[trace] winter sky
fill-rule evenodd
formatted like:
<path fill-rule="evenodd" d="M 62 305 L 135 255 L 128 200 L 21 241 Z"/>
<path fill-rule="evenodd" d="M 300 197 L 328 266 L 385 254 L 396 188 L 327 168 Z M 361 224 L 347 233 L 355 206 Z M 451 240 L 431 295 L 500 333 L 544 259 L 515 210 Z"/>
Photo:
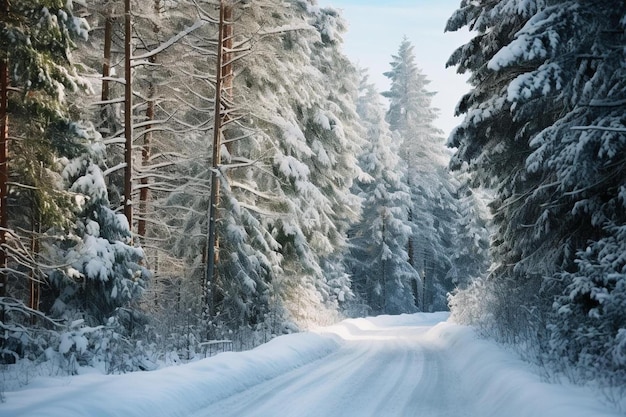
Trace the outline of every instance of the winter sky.
<path fill-rule="evenodd" d="M 375 1 L 353 0 L 318 0 L 319 6 L 331 6 L 341 10 L 350 27 L 344 38 L 344 51 L 355 63 L 370 69 L 370 79 L 382 92 L 388 88 L 388 79 L 382 74 L 390 69 L 391 56 L 396 53 L 402 39 L 405 34 L 414 46 L 418 66 L 431 82 L 428 90 L 438 92 L 433 101 L 434 106 L 440 109 L 440 116 L 436 126 L 442 129 L 446 138 L 451 129 L 459 123 L 460 119 L 454 117 L 454 108 L 461 97 L 468 89 L 465 76 L 457 74 L 455 68 L 445 68 L 445 64 L 454 50 L 470 38 L 468 31 L 443 33 L 447 20 L 458 7 L 461 0 L 399 0 Z"/>

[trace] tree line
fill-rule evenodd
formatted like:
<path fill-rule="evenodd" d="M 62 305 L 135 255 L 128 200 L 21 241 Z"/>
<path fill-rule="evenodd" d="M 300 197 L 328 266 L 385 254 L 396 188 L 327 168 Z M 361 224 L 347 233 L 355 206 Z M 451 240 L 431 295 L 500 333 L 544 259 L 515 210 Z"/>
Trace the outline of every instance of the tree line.
<path fill-rule="evenodd" d="M 337 11 L 305 0 L 218 1 L 213 0 L 72 2 L 56 0 L 3 1 L 1 69 L 0 205 L 2 361 L 52 359 L 71 371 L 78 365 L 104 362 L 110 372 L 148 368 L 159 358 L 181 359 L 196 356 L 204 340 L 229 338 L 241 349 L 313 323 L 329 323 L 341 316 L 422 311 L 447 308 L 446 293 L 487 271 L 488 239 L 479 197 L 468 186 L 467 177 L 449 174 L 442 133 L 433 126 L 438 110 L 432 107 L 427 77 L 419 70 L 411 43 L 404 38 L 387 74 L 392 86 L 385 94 L 389 109 L 361 71 L 340 51 L 345 23 Z"/>
<path fill-rule="evenodd" d="M 457 113 L 466 117 L 449 138 L 450 153 L 443 148 L 426 76 L 419 70 L 411 43 L 404 38 L 386 73 L 392 87 L 381 95 L 340 50 L 346 25 L 337 11 L 306 0 L 212 1 L 189 0 L 117 1 L 3 0 L 0 33 L 0 336 L 2 362 L 52 360 L 71 372 L 77 365 L 104 362 L 109 372 L 150 368 L 158 358 L 174 361 L 195 356 L 204 340 L 229 338 L 241 349 L 312 323 L 329 323 L 341 316 L 426 311 L 451 307 L 454 319 L 478 325 L 495 338 L 532 347 L 535 359 L 584 378 L 619 384 L 626 372 L 624 248 L 624 3 L 617 1 L 461 1 L 446 30 L 472 29 L 473 39 L 453 52 L 448 64 L 470 74 L 471 91 L 458 102 Z M 494 229 L 489 235 L 483 201 L 488 201 Z"/>

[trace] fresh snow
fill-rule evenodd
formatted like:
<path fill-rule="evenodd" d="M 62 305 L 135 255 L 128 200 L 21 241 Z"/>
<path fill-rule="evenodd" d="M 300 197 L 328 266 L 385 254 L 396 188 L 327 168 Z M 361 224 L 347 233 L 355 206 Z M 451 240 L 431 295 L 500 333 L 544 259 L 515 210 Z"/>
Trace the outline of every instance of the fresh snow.
<path fill-rule="evenodd" d="M 346 320 L 338 324 L 308 332 L 279 337 L 251 351 L 239 353 L 226 353 L 188 364 L 164 368 L 156 371 L 107 376 L 93 373 L 70 377 L 38 378 L 20 390 L 6 393 L 6 402 L 0 405 L 0 417 L 121 417 L 298 416 L 365 416 L 544 417 L 616 417 L 620 415 L 602 403 L 600 396 L 586 389 L 543 382 L 528 365 L 494 343 L 479 339 L 471 328 L 447 322 L 447 313 L 418 314 Z"/>

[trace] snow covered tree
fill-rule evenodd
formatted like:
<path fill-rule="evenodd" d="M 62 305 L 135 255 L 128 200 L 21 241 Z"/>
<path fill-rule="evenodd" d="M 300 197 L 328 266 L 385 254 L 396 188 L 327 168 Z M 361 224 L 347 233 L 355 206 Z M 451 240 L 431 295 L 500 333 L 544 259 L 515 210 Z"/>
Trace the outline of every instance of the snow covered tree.
<path fill-rule="evenodd" d="M 266 219 L 267 226 L 277 237 L 283 262 L 277 288 L 281 298 L 290 302 L 300 299 L 300 307 L 289 309 L 303 320 L 311 320 L 314 310 L 320 311 L 320 307 L 334 309 L 350 295 L 349 280 L 341 265 L 349 225 L 356 217 L 358 202 L 350 192 L 352 181 L 359 172 L 356 159 L 359 138 L 355 106 L 358 78 L 356 71 L 339 49 L 344 23 L 335 10 L 318 7 L 306 1 L 294 1 L 289 7 L 282 7 L 283 16 L 275 25 L 281 30 L 279 35 L 268 39 L 267 47 L 258 50 L 244 72 L 248 85 L 245 91 L 253 97 L 251 111 L 257 126 L 263 126 L 264 152 L 271 154 L 272 177 L 265 176 L 267 189 L 274 190 L 279 186 L 282 195 L 276 199 L 280 208 L 278 216 Z M 280 59 L 267 59 L 278 52 Z"/>
<path fill-rule="evenodd" d="M 386 117 L 392 131 L 400 142 L 400 154 L 408 167 L 406 181 L 411 191 L 412 204 L 409 213 L 409 220 L 412 224 L 413 232 L 409 241 L 409 255 L 411 264 L 420 273 L 424 286 L 419 298 L 419 306 L 424 310 L 446 308 L 446 293 L 454 287 L 447 273 L 452 269 L 452 258 L 454 251 L 457 209 L 454 183 L 447 169 L 448 157 L 442 136 L 442 132 L 433 125 L 438 110 L 432 107 L 432 97 L 435 93 L 428 91 L 427 87 L 430 82 L 416 65 L 413 45 L 405 37 L 391 63 L 392 70 L 384 74 L 392 81 L 390 90 L 382 94 L 390 100 L 390 106 Z"/>
<path fill-rule="evenodd" d="M 168 203 L 172 193 L 184 187 L 196 195 L 206 191 L 198 181 L 187 175 L 189 167 L 199 163 L 207 164 L 203 159 L 206 140 L 200 136 L 207 134 L 205 121 L 197 122 L 198 109 L 209 104 L 190 98 L 202 95 L 210 96 L 204 85 L 191 75 L 210 51 L 205 48 L 205 55 L 195 52 L 188 39 L 197 31 L 202 31 L 207 22 L 198 15 L 195 5 L 188 1 L 166 2 L 156 0 L 148 2 L 132 2 L 133 32 L 132 44 L 133 108 L 133 189 L 131 193 L 135 208 L 131 228 L 137 231 L 133 236 L 134 245 L 141 244 L 144 254 L 142 265 L 151 270 L 151 283 L 140 306 L 157 318 L 152 324 L 165 327 L 187 315 L 191 300 L 202 292 L 191 284 L 193 278 L 185 269 L 187 262 L 177 257 L 171 241 L 184 229 L 177 227 L 183 213 L 195 209 L 185 204 Z M 83 3 L 83 14 L 87 16 L 92 27 L 88 45 L 78 50 L 76 55 L 91 74 L 93 88 L 101 98 L 91 96 L 82 98 L 85 110 L 93 112 L 83 116 L 92 121 L 106 146 L 106 158 L 100 158 L 98 163 L 106 181 L 111 208 L 118 212 L 122 206 L 124 175 L 124 85 L 120 76 L 124 71 L 124 28 L 123 1 L 96 2 L 88 1 Z M 189 251 L 195 248 L 194 238 L 187 236 Z M 203 244 L 197 254 L 202 254 Z M 182 294 L 194 294 L 186 298 Z"/>
<path fill-rule="evenodd" d="M 367 176 L 356 182 L 353 188 L 354 192 L 363 200 L 361 219 L 350 231 L 350 254 L 348 263 L 352 277 L 353 291 L 359 295 L 369 308 L 368 314 L 393 314 L 416 312 L 416 298 L 421 285 L 418 273 L 409 262 L 407 245 L 412 232 L 412 226 L 408 220 L 408 214 L 411 208 L 410 190 L 405 181 L 406 164 L 398 155 L 400 144 L 394 141 L 385 118 L 385 110 L 373 85 L 368 83 L 367 76 L 363 76 L 360 87 L 360 93 L 357 110 L 364 128 L 367 141 L 359 158 L 361 168 Z"/>
<path fill-rule="evenodd" d="M 346 231 L 356 209 L 356 203 L 349 189 L 358 170 L 354 156 L 356 119 L 354 100 L 356 96 L 355 71 L 338 49 L 343 24 L 335 11 L 318 7 L 304 1 L 284 2 L 257 2 L 242 9 L 234 29 L 236 45 L 251 44 L 251 50 L 236 66 L 238 75 L 234 81 L 234 103 L 243 117 L 241 123 L 229 125 L 225 138 L 240 138 L 230 142 L 223 170 L 226 174 L 223 200 L 239 210 L 221 210 L 222 243 L 229 244 L 229 234 L 236 230 L 257 253 L 257 278 L 249 275 L 258 292 L 267 286 L 270 292 L 263 297 L 277 301 L 285 313 L 301 323 L 312 320 L 314 309 L 319 314 L 321 306 L 335 312 L 339 302 L 349 295 L 349 280 L 341 266 Z M 223 249 L 221 258 L 227 261 L 240 259 L 234 264 L 223 262 L 221 267 L 251 273 L 248 265 L 236 266 L 251 256 L 225 258 Z M 224 282 L 224 288 L 236 281 L 240 292 L 252 287 L 244 280 Z M 238 305 L 227 300 L 236 295 L 234 288 L 224 294 L 224 305 Z M 226 269 L 220 274 L 224 277 L 234 275 Z M 243 250 L 244 246 L 239 245 L 233 249 Z"/>
<path fill-rule="evenodd" d="M 438 109 L 432 107 L 432 97 L 437 93 L 428 91 L 427 87 L 430 82 L 417 66 L 414 48 L 408 38 L 404 37 L 399 47 L 397 55 L 393 55 L 391 65 L 392 69 L 384 74 L 391 82 L 390 90 L 382 94 L 390 100 L 390 105 L 386 118 L 390 125 L 392 131 L 398 132 L 404 143 L 402 149 L 404 159 L 411 163 L 417 163 L 420 156 L 430 153 L 435 162 L 442 162 L 441 158 L 444 152 L 436 148 L 425 145 L 441 142 L 442 132 L 433 125 L 437 117 Z"/>
<path fill-rule="evenodd" d="M 131 302 L 139 300 L 149 274 L 140 264 L 144 256 L 142 249 L 132 246 L 129 226 L 124 216 L 110 209 L 105 181 L 100 166 L 105 155 L 105 148 L 97 133 L 90 128 L 78 127 L 77 132 L 86 140 L 91 140 L 85 153 L 68 162 L 63 171 L 63 177 L 69 190 L 78 202 L 77 220 L 72 226 L 70 234 L 62 238 L 62 242 L 50 247 L 50 257 L 55 257 L 59 265 L 69 265 L 65 269 L 56 269 L 50 273 L 50 280 L 57 296 L 50 308 L 53 316 L 71 319 L 88 317 L 88 325 L 100 325 L 117 313 L 117 308 L 130 306 Z"/>
<path fill-rule="evenodd" d="M 454 178 L 460 181 L 456 191 L 457 197 L 458 217 L 456 221 L 457 225 L 457 241 L 455 245 L 455 252 L 452 257 L 452 268 L 449 275 L 455 287 L 460 289 L 467 288 L 474 280 L 482 278 L 487 274 L 490 263 L 490 238 L 489 234 L 490 220 L 489 210 L 486 204 L 487 199 L 483 190 L 473 190 L 464 175 L 459 178 Z"/>
<path fill-rule="evenodd" d="M 8 210 L 11 230 L 3 229 L 10 238 L 3 246 L 3 255 L 10 255 L 9 271 L 15 279 L 8 295 L 25 299 L 26 287 L 18 277 L 30 278 L 30 310 L 11 310 L 12 325 L 3 320 L 3 335 L 9 338 L 3 348 L 10 350 L 24 347 L 35 343 L 23 334 L 38 323 L 32 317 L 73 320 L 79 318 L 95 325 L 105 324 L 111 316 L 117 316 L 122 322 L 136 318 L 123 309 L 138 299 L 148 273 L 138 264 L 143 257 L 142 251 L 131 245 L 128 224 L 110 209 L 102 167 L 105 162 L 104 146 L 88 123 L 73 121 L 90 115 L 85 104 L 90 96 L 90 84 L 77 74 L 73 38 L 87 39 L 88 26 L 85 20 L 74 16 L 71 1 L 23 1 L 6 5 L 1 35 L 3 45 L 8 45 L 0 57 L 7 75 L 2 84 L 3 92 L 11 92 L 7 115 L 3 113 L 3 129 L 10 127 L 10 159 L 10 164 L 3 163 L 13 181 L 8 189 L 11 205 L 3 198 L 2 208 Z M 32 318 L 27 326 L 19 326 L 23 316 Z M 50 340 L 54 340 L 54 332 L 49 332 Z"/>
<path fill-rule="evenodd" d="M 231 327 L 263 324 L 272 315 L 282 322 L 296 318 L 302 323 L 313 318 L 313 309 L 336 312 L 339 303 L 350 294 L 349 279 L 342 266 L 342 251 L 345 246 L 345 233 L 356 212 L 357 203 L 348 189 L 358 170 L 355 159 L 356 125 L 355 103 L 356 89 L 354 69 L 338 49 L 343 24 L 335 12 L 304 2 L 260 1 L 233 5 L 233 65 L 235 72 L 231 96 L 227 101 L 230 120 L 224 125 L 220 167 L 220 201 L 217 225 L 219 244 L 218 276 L 215 298 L 217 320 Z M 214 26 L 210 24 L 211 29 L 193 36 L 193 52 L 205 58 L 208 65 L 196 63 L 192 71 L 197 82 L 190 91 L 194 106 L 187 119 L 188 125 L 198 126 L 197 132 L 188 132 L 189 154 L 199 159 L 180 169 L 181 178 L 195 179 L 171 195 L 168 201 L 173 207 L 192 206 L 183 219 L 172 219 L 172 223 L 186 231 L 173 241 L 179 254 L 193 261 L 195 275 L 201 274 L 205 258 L 199 250 L 205 243 L 208 180 L 211 176 L 206 163 L 211 150 L 203 143 L 202 126 L 213 125 L 213 118 L 204 109 L 213 110 L 214 76 L 213 44 Z M 207 6 L 201 13 L 214 21 L 215 10 Z"/>
<path fill-rule="evenodd" d="M 71 49 L 74 45 L 72 38 L 86 38 L 88 29 L 84 20 L 72 15 L 72 1 L 25 1 L 16 2 L 2 1 L 0 43 L 4 46 L 0 51 L 1 128 L 0 143 L 0 207 L 0 243 L 3 247 L 0 251 L 0 298 L 7 297 L 22 298 L 30 290 L 31 308 L 38 309 L 39 283 L 43 278 L 39 253 L 40 233 L 50 227 L 66 225 L 71 203 L 69 196 L 60 188 L 58 156 L 75 156 L 81 149 L 72 131 L 66 97 L 69 93 L 87 87 L 72 65 Z M 0 320 L 5 324 L 8 319 L 2 310 Z M 30 230 L 29 234 L 17 230 Z M 27 276 L 30 281 L 18 278 Z M 13 278 L 9 287 L 9 275 Z"/>
<path fill-rule="evenodd" d="M 615 312 L 624 297 L 621 233 L 625 220 L 623 214 L 624 163 L 622 158 L 624 139 L 624 69 L 623 38 L 625 5 L 622 1 L 562 1 L 548 3 L 539 1 L 462 2 L 461 7 L 448 22 L 448 31 L 467 26 L 478 32 L 474 39 L 454 52 L 448 63 L 470 73 L 473 88 L 459 103 L 458 112 L 467 116 L 451 137 L 451 145 L 458 148 L 452 164 L 457 168 L 467 164 L 475 182 L 494 188 L 495 196 L 492 206 L 496 229 L 493 256 L 497 266 L 484 288 L 497 293 L 497 298 L 486 307 L 490 316 L 496 318 L 495 327 L 510 337 L 532 334 L 557 358 L 579 365 L 593 373 L 592 364 L 601 363 L 604 371 L 615 372 L 623 378 L 625 368 L 623 316 Z"/>
<path fill-rule="evenodd" d="M 237 138 L 246 143 L 249 133 L 237 120 L 241 115 L 238 102 L 230 95 L 238 89 L 227 86 L 228 80 L 221 79 L 223 90 L 219 116 L 224 116 L 219 127 L 219 141 L 225 144 L 219 148 L 213 148 L 215 104 L 217 38 L 216 11 L 214 5 L 198 5 L 195 11 L 207 25 L 185 39 L 184 53 L 194 58 L 194 63 L 176 72 L 176 87 L 172 89 L 182 107 L 172 110 L 183 134 L 170 155 L 178 159 L 176 164 L 170 168 L 171 192 L 163 195 L 157 209 L 168 220 L 171 237 L 163 248 L 169 247 L 172 254 L 185 262 L 179 273 L 186 277 L 184 285 L 196 300 L 191 303 L 198 319 L 203 311 L 210 314 L 203 326 L 210 320 L 212 324 L 234 329 L 263 321 L 263 314 L 267 309 L 267 269 L 271 269 L 268 259 L 272 254 L 265 241 L 273 240 L 267 232 L 259 228 L 258 221 L 250 214 L 246 205 L 242 208 L 231 193 L 233 174 L 229 171 L 238 166 L 244 171 L 248 164 L 241 159 L 232 162 L 231 152 L 238 146 L 227 141 Z M 207 278 L 208 245 L 214 245 L 207 240 L 209 225 L 208 218 L 211 193 L 220 197 L 215 199 L 218 208 L 216 226 L 217 274 Z M 240 43 L 244 45 L 251 40 L 241 28 L 242 22 L 227 22 L 237 37 L 230 39 L 239 51 L 229 53 L 229 57 L 238 60 L 242 52 Z M 239 65 L 239 62 L 225 62 L 223 54 L 222 74 L 225 65 Z M 213 170 L 219 180 L 212 181 Z M 167 147 L 160 150 L 166 156 Z M 180 75 L 188 74 L 187 80 Z M 212 330 L 210 336 L 217 336 Z M 213 189 L 214 184 L 219 190 Z"/>

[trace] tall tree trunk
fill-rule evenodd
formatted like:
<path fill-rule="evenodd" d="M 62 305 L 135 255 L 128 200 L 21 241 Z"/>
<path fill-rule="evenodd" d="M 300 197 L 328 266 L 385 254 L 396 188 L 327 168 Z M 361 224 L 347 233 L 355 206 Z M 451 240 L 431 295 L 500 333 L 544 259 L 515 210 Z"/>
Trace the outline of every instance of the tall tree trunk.
<path fill-rule="evenodd" d="M 40 251 L 40 243 L 39 239 L 41 232 L 41 214 L 34 200 L 32 204 L 31 227 L 31 252 L 34 259 L 36 259 Z M 39 310 L 41 285 L 40 287 L 40 278 L 37 273 L 37 269 L 34 264 L 30 274 L 30 288 L 29 307 L 35 311 Z M 37 317 L 36 315 L 31 315 L 31 322 L 34 326 Z"/>
<path fill-rule="evenodd" d="M 132 231 L 133 214 L 132 197 L 132 178 L 133 180 L 132 167 L 133 126 L 132 121 L 133 104 L 132 81 L 132 71 L 131 67 L 132 57 L 132 25 L 130 0 L 125 0 L 125 124 L 124 128 L 125 134 L 125 164 L 126 162 L 124 181 L 124 199 L 123 203 L 124 209 L 124 214 L 128 221 L 130 230 Z"/>
<path fill-rule="evenodd" d="M 6 239 L 6 234 L 8 226 L 8 212 L 7 208 L 8 198 L 8 122 L 8 95 L 9 81 L 8 60 L 5 58 L 0 61 L 0 297 L 5 297 L 9 294 L 7 290 L 8 282 L 7 261 L 7 254 L 5 249 Z M 8 14 L 8 4 L 7 0 L 3 0 L 2 5 L 2 11 Z M 5 322 L 5 312 L 3 306 L 0 310 L 0 321 Z"/>
<path fill-rule="evenodd" d="M 216 312 L 218 278 L 215 267 L 219 259 L 219 240 L 216 235 L 216 223 L 218 214 L 219 196 L 219 176 L 218 172 L 221 160 L 222 126 L 227 122 L 229 106 L 232 96 L 232 37 L 233 33 L 232 24 L 232 5 L 222 0 L 220 4 L 220 10 L 218 34 L 218 45 L 217 58 L 214 119 L 212 161 L 211 193 L 209 204 L 209 218 L 207 250 L 207 269 L 205 279 L 205 301 L 208 317 L 214 317 Z"/>
<path fill-rule="evenodd" d="M 381 268 L 382 290 L 382 309 L 381 314 L 388 314 L 387 309 L 387 285 L 386 262 L 384 256 L 381 260 Z M 386 217 L 387 216 L 383 215 L 382 222 L 382 242 L 384 246 L 386 244 L 385 229 Z"/>
<path fill-rule="evenodd" d="M 407 242 L 408 263 L 415 269 L 414 246 L 414 239 L 412 231 Z M 414 303 L 419 310 L 420 306 L 420 298 L 417 279 L 412 279 L 412 290 L 414 298 Z M 412 226 L 413 222 L 413 211 L 411 207 L 408 211 L 408 215 L 407 220 Z"/>
<path fill-rule="evenodd" d="M 139 210 L 140 214 L 137 223 L 137 233 L 140 238 L 145 240 L 146 232 L 146 219 L 148 214 L 149 186 L 149 177 L 143 174 L 140 181 L 139 202 Z M 148 99 L 146 113 L 146 122 L 154 121 L 155 115 L 156 83 L 152 77 L 149 82 L 148 91 Z M 146 131 L 143 136 L 144 143 L 142 149 L 142 164 L 144 168 L 148 165 L 151 154 L 152 138 L 152 124 L 146 125 Z M 161 0 L 155 0 L 154 6 L 154 10 L 157 15 L 160 11 L 161 5 Z M 160 31 L 159 25 L 155 23 L 153 27 L 153 33 L 157 36 Z M 148 57 L 151 64 L 156 64 L 157 60 L 157 54 Z"/>
<path fill-rule="evenodd" d="M 232 52 L 233 46 L 233 25 L 232 23 L 233 9 L 232 5 L 226 4 L 224 7 L 224 23 L 222 26 L 223 35 L 222 60 L 222 91 L 223 110 L 221 123 L 223 127 L 229 121 L 230 117 L 230 113 L 233 97 L 233 78 L 234 80 L 233 65 L 234 53 Z M 229 152 L 231 151 L 231 144 L 227 142 L 226 147 Z"/>
<path fill-rule="evenodd" d="M 141 239 L 145 239 L 146 233 L 146 220 L 148 213 L 149 187 L 149 177 L 144 173 L 141 177 L 140 181 L 139 200 L 139 215 L 137 221 L 137 234 Z M 142 157 L 142 163 L 143 167 L 148 166 L 151 153 L 152 137 L 152 123 L 146 126 L 146 131 L 143 136 Z M 155 116 L 155 103 L 156 87 L 155 83 L 151 80 L 148 87 L 148 99 L 146 113 L 146 121 L 153 121 Z M 149 57 L 149 63 L 156 63 L 156 56 Z"/>
<path fill-rule="evenodd" d="M 101 99 L 102 105 L 100 112 L 101 117 L 101 121 L 98 127 L 103 134 L 109 136 L 112 132 L 110 120 L 111 114 L 110 109 L 111 105 L 106 103 L 110 100 L 110 80 L 108 79 L 111 75 L 111 66 L 112 44 L 114 18 L 112 16 L 112 11 L 109 9 L 105 10 L 106 15 L 105 19 L 104 40 L 104 45 L 102 69 Z"/>
<path fill-rule="evenodd" d="M 110 82 L 111 72 L 112 49 L 114 26 L 116 19 L 114 16 L 115 8 L 109 0 L 106 5 L 103 12 L 105 17 L 104 30 L 104 40 L 102 66 L 101 99 L 100 118 L 98 125 L 98 130 L 103 136 L 108 137 L 116 130 L 115 125 L 112 106 L 109 102 L 111 98 L 111 80 Z M 111 190 L 118 188 L 113 186 L 114 181 L 111 176 L 106 176 L 105 180 L 109 194 L 109 198 L 111 202 L 118 201 L 111 198 Z"/>
<path fill-rule="evenodd" d="M 103 78 L 102 82 L 101 101 L 105 102 L 110 99 L 110 81 L 109 81 L 111 65 L 111 57 L 112 39 L 114 18 L 111 15 L 111 11 L 106 11 L 107 15 L 105 18 L 104 41 L 103 61 L 102 72 Z M 105 103 L 104 108 L 109 107 Z"/>

